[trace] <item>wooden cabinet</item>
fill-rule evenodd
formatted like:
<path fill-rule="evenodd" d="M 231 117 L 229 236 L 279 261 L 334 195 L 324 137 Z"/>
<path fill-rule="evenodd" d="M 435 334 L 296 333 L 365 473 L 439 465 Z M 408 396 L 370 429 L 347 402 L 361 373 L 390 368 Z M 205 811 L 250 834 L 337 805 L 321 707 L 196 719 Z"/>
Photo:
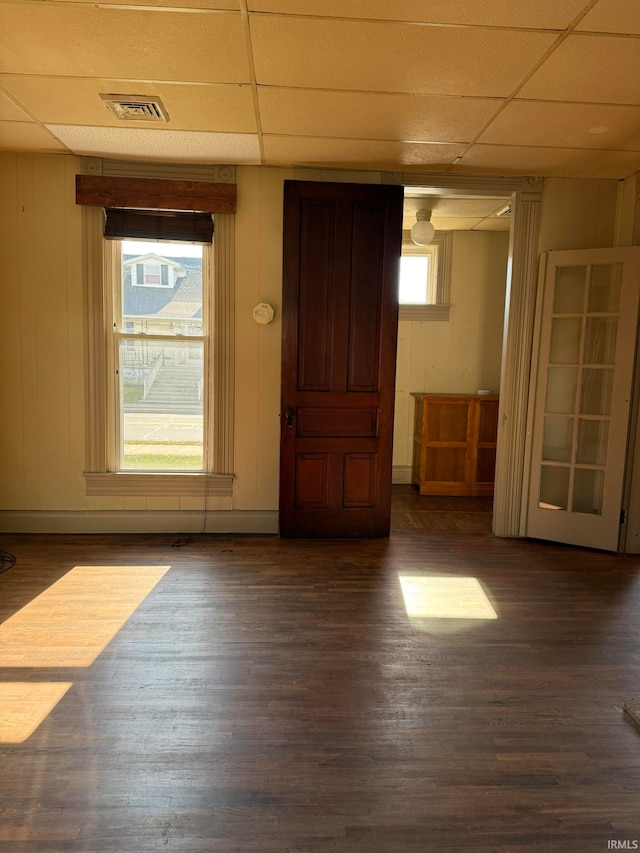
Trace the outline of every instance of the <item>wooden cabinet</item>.
<path fill-rule="evenodd" d="M 498 396 L 414 393 L 415 408 L 412 482 L 418 486 L 420 495 L 463 495 L 480 496 L 493 494 L 498 418 Z"/>

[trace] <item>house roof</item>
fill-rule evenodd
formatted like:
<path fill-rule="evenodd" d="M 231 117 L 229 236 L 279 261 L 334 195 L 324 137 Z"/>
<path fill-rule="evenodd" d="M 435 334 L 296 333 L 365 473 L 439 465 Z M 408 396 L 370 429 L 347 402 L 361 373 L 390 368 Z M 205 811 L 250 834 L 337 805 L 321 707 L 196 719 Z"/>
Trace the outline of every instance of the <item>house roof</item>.
<path fill-rule="evenodd" d="M 170 320 L 200 319 L 202 315 L 202 279 L 201 260 L 196 258 L 166 259 L 155 254 L 141 256 L 123 255 L 123 316 L 127 318 L 142 317 L 147 318 L 154 317 Z M 185 273 L 177 279 L 174 287 L 159 287 L 137 286 L 132 284 L 132 266 L 134 261 L 145 259 L 149 257 L 168 263 Z"/>
<path fill-rule="evenodd" d="M 635 0 L 369 0 L 211 0 L 174 0 L 145 9 L 133 2 L 89 4 L 44 0 L 35 4 L 0 0 L 3 52 L 0 64 L 0 146 L 2 150 L 89 155 L 160 162 L 249 164 L 371 170 L 623 178 L 640 169 L 640 4 Z M 170 123 L 117 120 L 99 96 L 112 93 L 133 99 L 146 96 L 160 97 Z"/>

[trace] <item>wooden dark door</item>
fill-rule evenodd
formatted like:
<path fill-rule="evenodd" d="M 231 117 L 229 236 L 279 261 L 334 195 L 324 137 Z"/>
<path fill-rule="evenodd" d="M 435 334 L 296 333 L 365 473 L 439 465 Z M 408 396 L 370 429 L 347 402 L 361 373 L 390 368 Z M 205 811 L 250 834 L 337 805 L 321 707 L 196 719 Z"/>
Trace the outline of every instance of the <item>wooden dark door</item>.
<path fill-rule="evenodd" d="M 401 187 L 285 181 L 284 204 L 283 332 L 280 488 L 280 535 L 287 537 L 356 537 L 389 535 L 390 517 L 393 422 L 398 310 L 398 276 L 401 247 L 403 194 Z"/>

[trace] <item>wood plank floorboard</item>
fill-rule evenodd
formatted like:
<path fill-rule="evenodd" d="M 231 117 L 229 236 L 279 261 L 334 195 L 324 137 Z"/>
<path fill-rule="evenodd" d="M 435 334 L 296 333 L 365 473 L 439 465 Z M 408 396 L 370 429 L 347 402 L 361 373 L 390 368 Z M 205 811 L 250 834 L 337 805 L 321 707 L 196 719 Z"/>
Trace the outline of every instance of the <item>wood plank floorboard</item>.
<path fill-rule="evenodd" d="M 73 684 L 25 742 L 0 744 L 0 852 L 5 853 L 143 853 L 168 850 L 189 853 L 373 853 L 606 851 L 612 841 L 640 841 L 640 733 L 623 717 L 623 704 L 640 698 L 640 559 L 491 536 L 414 530 L 394 532 L 389 540 L 305 541 L 262 536 L 4 535 L 0 547 L 16 555 L 16 565 L 0 577 L 0 623 L 4 621 L 76 566 L 140 566 L 171 566 L 91 666 L 4 667 L 0 624 L 0 682 Z M 478 579 L 496 612 L 496 619 L 408 618 L 398 574 Z"/>
<path fill-rule="evenodd" d="M 411 485 L 398 484 L 393 486 L 391 526 L 393 531 L 408 530 L 422 530 L 434 533 L 440 532 L 449 533 L 491 535 L 493 498 L 489 497 L 480 497 L 420 496 L 415 486 Z"/>

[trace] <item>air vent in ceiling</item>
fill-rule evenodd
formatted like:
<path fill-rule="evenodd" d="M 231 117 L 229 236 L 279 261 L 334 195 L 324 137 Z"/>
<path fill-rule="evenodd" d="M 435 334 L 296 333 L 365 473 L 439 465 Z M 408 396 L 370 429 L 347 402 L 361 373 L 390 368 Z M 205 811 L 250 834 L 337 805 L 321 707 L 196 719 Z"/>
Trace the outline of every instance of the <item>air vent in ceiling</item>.
<path fill-rule="evenodd" d="M 155 96 L 101 94 L 100 96 L 108 108 L 119 120 L 128 121 L 168 122 L 169 118 L 165 108 L 160 99 Z"/>
<path fill-rule="evenodd" d="M 499 210 L 495 215 L 499 217 L 509 217 L 512 213 L 512 209 L 511 204 L 509 204 Z"/>

